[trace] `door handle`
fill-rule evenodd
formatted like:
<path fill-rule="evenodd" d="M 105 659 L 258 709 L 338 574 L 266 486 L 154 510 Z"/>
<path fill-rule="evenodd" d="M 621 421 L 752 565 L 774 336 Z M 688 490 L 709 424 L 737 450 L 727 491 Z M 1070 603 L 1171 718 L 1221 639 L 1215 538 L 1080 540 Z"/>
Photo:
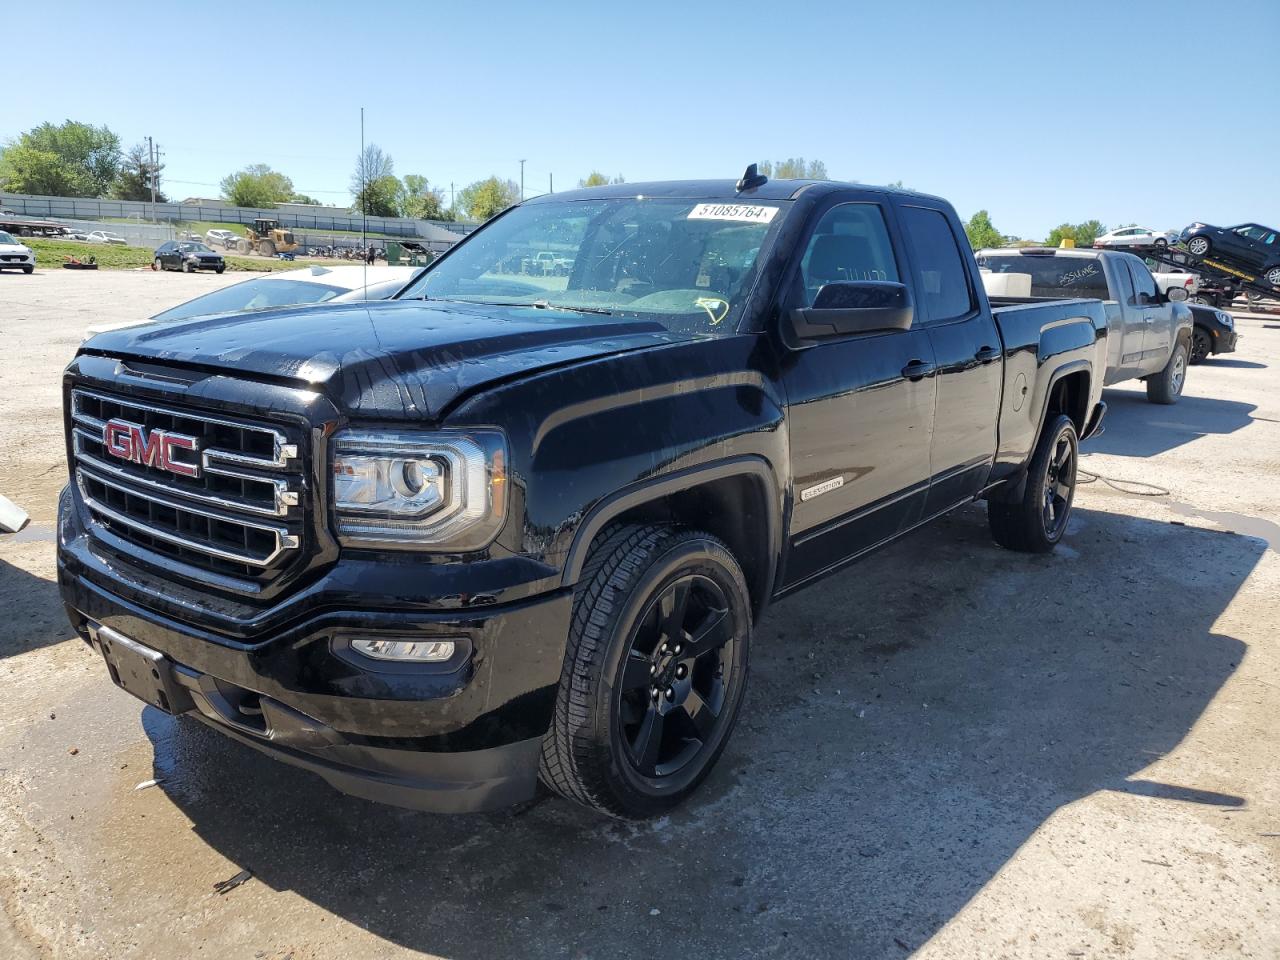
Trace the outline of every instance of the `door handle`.
<path fill-rule="evenodd" d="M 997 360 L 1001 354 L 998 348 L 988 346 L 984 346 L 976 352 L 974 356 L 975 360 L 982 364 L 986 364 Z"/>
<path fill-rule="evenodd" d="M 913 381 L 918 381 L 934 373 L 936 369 L 936 364 L 918 359 L 913 359 L 907 365 L 903 367 L 901 373 L 904 378 Z"/>

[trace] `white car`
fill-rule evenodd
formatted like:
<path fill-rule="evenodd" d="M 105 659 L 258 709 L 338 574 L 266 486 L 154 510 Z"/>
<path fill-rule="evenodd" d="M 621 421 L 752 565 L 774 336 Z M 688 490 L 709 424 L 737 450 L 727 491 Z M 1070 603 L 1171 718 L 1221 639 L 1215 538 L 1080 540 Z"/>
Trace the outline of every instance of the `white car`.
<path fill-rule="evenodd" d="M 1199 291 L 1200 279 L 1198 275 L 1184 272 L 1157 272 L 1153 267 L 1152 274 L 1160 291 L 1167 295 L 1169 290 L 1176 287 L 1180 287 L 1186 290 L 1189 299 Z M 1152 267 L 1154 261 L 1147 266 Z"/>
<path fill-rule="evenodd" d="M 205 294 L 155 315 L 151 319 L 90 326 L 85 333 L 86 339 L 100 333 L 152 322 L 178 321 L 193 317 L 332 302 L 373 301 L 389 299 L 404 290 L 426 268 L 406 266 L 317 266 L 301 269 L 261 274 Z"/>
<path fill-rule="evenodd" d="M 0 230 L 0 270 L 9 269 L 20 269 L 26 274 L 30 274 L 34 271 L 36 260 L 34 252 L 7 232 Z"/>
<path fill-rule="evenodd" d="M 215 228 L 207 231 L 204 239 L 211 246 L 221 246 L 225 249 L 229 249 L 235 242 L 238 238 L 238 235 L 232 231 L 220 228 Z"/>
<path fill-rule="evenodd" d="M 126 245 L 127 241 L 123 237 L 106 231 L 94 231 L 88 234 L 86 238 L 88 242 L 118 245 Z"/>
<path fill-rule="evenodd" d="M 1095 239 L 1093 247 L 1099 249 L 1153 248 L 1164 249 L 1177 239 L 1176 231 L 1154 231 L 1148 228 L 1136 227 L 1127 227 L 1114 230 L 1104 234 Z"/>

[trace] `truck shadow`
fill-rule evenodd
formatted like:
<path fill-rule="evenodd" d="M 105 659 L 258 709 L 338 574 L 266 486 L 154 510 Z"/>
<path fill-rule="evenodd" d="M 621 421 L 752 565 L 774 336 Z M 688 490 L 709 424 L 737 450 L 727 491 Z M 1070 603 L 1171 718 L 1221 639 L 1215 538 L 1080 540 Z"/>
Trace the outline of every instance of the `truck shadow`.
<path fill-rule="evenodd" d="M 75 636 L 64 613 L 56 582 L 39 577 L 0 557 L 0 629 L 0 659 L 61 642 Z"/>
<path fill-rule="evenodd" d="M 192 722 L 143 713 L 165 790 L 203 840 L 273 890 L 292 890 L 324 910 L 395 944 L 461 960 L 501 957 L 631 956 L 663 942 L 706 958 L 781 955 L 899 957 L 923 944 L 962 909 L 1056 810 L 1099 791 L 1120 791 L 1140 802 L 1238 807 L 1249 801 L 1206 783 L 1172 783 L 1146 769 L 1178 745 L 1237 667 L 1246 644 L 1211 630 L 1265 550 L 1257 540 L 1079 509 L 1066 547 L 1050 557 L 1017 556 L 990 544 L 982 506 L 966 508 L 862 564 L 772 608 L 757 630 L 751 689 L 741 723 L 718 769 L 691 802 L 671 817 L 643 825 L 605 821 L 556 798 L 507 814 L 439 818 L 338 796 L 317 778 L 283 767 Z M 1162 558 L 1138 572 L 1135 556 Z"/>
<path fill-rule="evenodd" d="M 1127 457 L 1147 458 L 1188 443 L 1204 435 L 1234 433 L 1253 422 L 1250 414 L 1257 409 L 1255 404 L 1183 395 L 1175 405 L 1160 405 L 1147 402 L 1145 390 L 1107 389 L 1102 396 L 1109 406 L 1103 436 L 1086 442 L 1087 451 Z"/>

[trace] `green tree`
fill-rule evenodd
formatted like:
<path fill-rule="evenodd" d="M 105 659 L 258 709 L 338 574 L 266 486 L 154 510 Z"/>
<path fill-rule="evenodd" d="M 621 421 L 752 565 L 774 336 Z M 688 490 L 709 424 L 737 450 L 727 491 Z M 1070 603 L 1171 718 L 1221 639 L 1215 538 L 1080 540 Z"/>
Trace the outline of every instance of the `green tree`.
<path fill-rule="evenodd" d="M 156 188 L 155 198 L 156 202 L 167 202 L 167 198 L 159 188 L 160 174 L 164 165 L 158 161 L 153 164 L 148 149 L 142 144 L 136 144 L 126 152 L 121 162 L 117 178 L 111 189 L 111 194 L 114 199 L 141 201 L 151 201 L 153 181 Z"/>
<path fill-rule="evenodd" d="M 518 184 L 510 180 L 501 180 L 494 175 L 488 178 L 471 184 L 462 190 L 458 196 L 458 203 L 469 219 L 477 221 L 487 220 L 519 201 L 520 192 Z"/>
<path fill-rule="evenodd" d="M 1078 224 L 1063 223 L 1053 229 L 1046 240 L 1046 245 L 1055 247 L 1061 245 L 1062 240 L 1067 239 L 1073 240 L 1076 247 L 1090 247 L 1098 236 L 1105 232 L 1105 226 L 1095 218 Z"/>
<path fill-rule="evenodd" d="M 292 182 L 288 177 L 264 164 L 251 164 L 242 170 L 227 176 L 221 182 L 222 197 L 237 206 L 270 209 L 279 203 L 288 202 L 295 193 Z"/>
<path fill-rule="evenodd" d="M 369 144 L 359 156 L 350 181 L 350 189 L 354 201 L 352 210 L 369 216 L 394 217 L 398 215 L 397 205 L 402 189 L 400 182 L 395 176 L 393 159 L 376 144 Z"/>
<path fill-rule="evenodd" d="M 973 215 L 965 225 L 965 230 L 971 245 L 974 250 L 992 247 L 999 247 L 1005 245 L 1005 238 L 992 224 L 988 211 L 980 210 Z"/>
<path fill-rule="evenodd" d="M 765 176 L 778 179 L 801 179 L 824 180 L 830 179 L 826 170 L 825 163 L 819 160 L 807 161 L 802 157 L 779 160 L 776 164 L 770 161 L 764 161 L 758 165 L 759 172 Z"/>
<path fill-rule="evenodd" d="M 622 175 L 618 175 L 611 179 L 598 171 L 592 171 L 586 178 L 578 181 L 578 187 L 593 187 L 614 184 L 621 184 L 626 182 Z"/>
<path fill-rule="evenodd" d="M 398 216 L 434 220 L 454 220 L 452 211 L 445 208 L 443 189 L 433 188 L 426 177 L 419 174 L 407 174 L 403 179 L 400 193 L 397 199 Z"/>
<path fill-rule="evenodd" d="M 103 197 L 117 178 L 121 157 L 119 137 L 105 126 L 99 127 L 68 120 L 59 126 L 46 122 L 24 133 L 0 152 L 0 188 L 10 192 L 72 197 Z"/>

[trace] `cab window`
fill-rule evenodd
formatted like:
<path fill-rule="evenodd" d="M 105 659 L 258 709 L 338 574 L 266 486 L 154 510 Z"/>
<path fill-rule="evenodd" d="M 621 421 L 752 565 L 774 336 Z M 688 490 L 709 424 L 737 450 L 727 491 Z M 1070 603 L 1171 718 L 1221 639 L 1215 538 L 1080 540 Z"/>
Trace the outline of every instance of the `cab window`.
<path fill-rule="evenodd" d="M 912 258 L 917 290 L 923 299 L 929 323 L 942 323 L 968 315 L 975 307 L 960 248 L 947 217 L 939 210 L 905 205 L 901 210 L 903 224 Z"/>
<path fill-rule="evenodd" d="M 803 304 L 811 307 L 819 291 L 826 283 L 866 280 L 899 282 L 900 278 L 883 213 L 879 205 L 868 203 L 846 203 L 833 207 L 820 220 L 801 259 L 800 272 L 803 288 Z"/>
<path fill-rule="evenodd" d="M 1142 263 L 1135 261 L 1126 261 L 1132 277 L 1135 292 L 1133 302 L 1140 303 L 1142 294 L 1147 294 L 1149 300 L 1154 299 L 1157 293 L 1156 283 L 1149 270 Z"/>

